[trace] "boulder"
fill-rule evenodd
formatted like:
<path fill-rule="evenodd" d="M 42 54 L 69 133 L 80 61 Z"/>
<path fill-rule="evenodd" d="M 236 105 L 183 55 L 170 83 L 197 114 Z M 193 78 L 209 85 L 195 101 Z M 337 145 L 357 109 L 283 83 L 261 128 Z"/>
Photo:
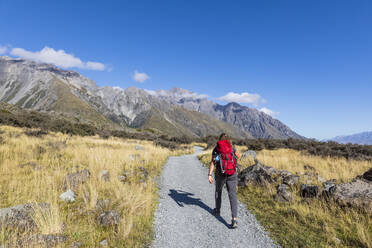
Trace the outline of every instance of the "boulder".
<path fill-rule="evenodd" d="M 272 177 L 266 170 L 265 166 L 259 163 L 255 163 L 257 164 L 248 167 L 241 172 L 238 176 L 238 185 L 241 186 L 246 186 L 250 184 L 261 185 L 259 186 L 264 186 L 268 184 L 274 183 L 275 181 Z"/>
<path fill-rule="evenodd" d="M 70 202 L 70 203 L 75 201 L 76 197 L 75 193 L 71 190 L 67 190 L 67 191 L 63 193 L 58 197 L 62 200 L 66 202 Z"/>
<path fill-rule="evenodd" d="M 105 181 L 106 181 L 106 182 L 110 180 L 110 175 L 108 170 L 102 170 L 100 173 L 100 178 Z"/>
<path fill-rule="evenodd" d="M 369 170 L 365 172 L 362 176 L 362 178 L 368 181 L 372 182 L 372 168 L 369 169 Z"/>
<path fill-rule="evenodd" d="M 331 180 L 332 181 L 327 181 L 323 182 L 323 186 L 324 188 L 322 192 L 322 196 L 326 198 L 330 198 L 333 194 L 336 188 L 336 186 L 335 181 Z"/>
<path fill-rule="evenodd" d="M 282 202 L 293 202 L 293 197 L 291 192 L 289 186 L 285 184 L 282 184 L 277 187 L 277 193 L 274 198 L 275 201 Z"/>
<path fill-rule="evenodd" d="M 245 151 L 242 155 L 241 158 L 248 157 L 248 156 L 252 157 L 255 161 L 256 160 L 256 156 L 257 156 L 256 152 L 252 150 L 247 150 L 249 151 Z"/>
<path fill-rule="evenodd" d="M 279 174 L 277 175 L 283 178 L 292 176 L 293 174 L 286 170 L 277 170 L 277 172 L 275 173 Z"/>
<path fill-rule="evenodd" d="M 30 203 L 26 204 L 23 204 L 7 208 L 0 209 L 0 232 L 3 228 L 6 229 L 17 229 L 20 231 L 24 231 L 28 230 L 32 231 L 36 229 L 36 225 L 32 217 L 33 214 L 35 214 L 35 209 L 41 210 L 41 212 L 46 212 L 50 211 L 50 205 L 47 203 Z"/>
<path fill-rule="evenodd" d="M 114 210 L 109 210 L 111 211 L 106 211 L 98 216 L 98 221 L 99 225 L 103 226 L 104 227 L 117 226 L 119 223 L 121 217 L 118 212 Z"/>
<path fill-rule="evenodd" d="M 67 237 L 63 235 L 55 234 L 37 234 L 35 235 L 27 236 L 17 241 L 17 246 L 20 247 L 35 247 L 33 246 L 42 247 L 53 247 L 60 246 L 67 241 Z"/>
<path fill-rule="evenodd" d="M 79 187 L 81 185 L 87 181 L 90 177 L 90 171 L 86 169 L 84 169 L 84 170 L 73 173 L 68 173 L 70 174 L 66 175 L 64 182 L 64 188 L 65 190 L 70 189 L 76 191 Z"/>
<path fill-rule="evenodd" d="M 300 177 L 295 175 L 291 175 L 283 177 L 283 184 L 285 184 L 289 186 L 292 186 L 298 183 L 299 183 L 299 181 Z"/>
<path fill-rule="evenodd" d="M 319 194 L 319 187 L 315 185 L 312 185 L 302 184 L 300 189 L 300 193 L 301 197 L 308 198 L 313 198 L 318 196 Z"/>
<path fill-rule="evenodd" d="M 336 185 L 334 191 L 332 195 L 336 202 L 343 206 L 353 207 L 364 210 L 372 214 L 372 184 L 370 181 L 358 179 L 354 179 L 353 181 L 348 183 L 344 183 Z"/>
<path fill-rule="evenodd" d="M 280 172 L 281 171 L 272 167 L 267 166 L 263 166 L 263 167 L 268 174 L 272 177 L 274 178 L 275 177 L 279 176 Z"/>

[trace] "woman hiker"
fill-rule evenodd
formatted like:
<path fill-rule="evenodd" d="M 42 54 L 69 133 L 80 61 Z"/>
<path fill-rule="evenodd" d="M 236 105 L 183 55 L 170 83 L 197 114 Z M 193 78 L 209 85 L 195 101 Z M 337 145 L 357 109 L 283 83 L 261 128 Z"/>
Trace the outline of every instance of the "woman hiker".
<path fill-rule="evenodd" d="M 208 179 L 211 184 L 214 182 L 212 175 L 212 173 L 215 167 L 215 204 L 214 214 L 218 216 L 220 215 L 222 190 L 225 183 L 226 183 L 230 203 L 232 218 L 231 228 L 237 228 L 237 195 L 236 197 L 237 189 L 237 157 L 235 149 L 233 148 L 229 139 L 225 133 L 220 135 L 220 136 L 216 146 L 213 151 L 209 169 Z"/>

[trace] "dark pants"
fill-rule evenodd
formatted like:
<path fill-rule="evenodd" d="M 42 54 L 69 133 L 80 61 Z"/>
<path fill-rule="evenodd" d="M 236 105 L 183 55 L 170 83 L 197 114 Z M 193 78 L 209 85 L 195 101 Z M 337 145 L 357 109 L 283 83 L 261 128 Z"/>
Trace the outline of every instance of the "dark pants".
<path fill-rule="evenodd" d="M 232 218 L 236 218 L 237 216 L 237 195 L 236 197 L 237 191 L 237 173 L 234 174 L 229 176 L 223 174 L 219 172 L 216 172 L 215 175 L 216 189 L 215 193 L 216 211 L 219 212 L 221 208 L 222 192 L 223 187 L 226 182 L 226 184 L 230 203 Z"/>

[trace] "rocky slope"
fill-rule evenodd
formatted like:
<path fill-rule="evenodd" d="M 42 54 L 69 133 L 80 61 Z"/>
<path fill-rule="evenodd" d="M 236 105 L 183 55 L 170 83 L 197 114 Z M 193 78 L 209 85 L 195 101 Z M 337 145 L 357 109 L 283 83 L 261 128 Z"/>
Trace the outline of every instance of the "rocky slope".
<path fill-rule="evenodd" d="M 260 111 L 234 103 L 230 103 L 223 106 L 209 100 L 204 96 L 183 89 L 175 88 L 171 90 L 147 91 L 132 87 L 124 90 L 117 87 L 100 87 L 93 81 L 73 71 L 62 70 L 53 65 L 2 56 L 0 60 L 0 101 L 16 105 L 28 109 L 57 113 L 70 116 L 83 123 L 93 124 L 101 128 L 109 128 L 114 129 L 127 127 L 136 128 L 146 128 L 157 132 L 169 134 L 173 136 L 202 136 L 224 132 L 234 137 L 245 138 L 270 138 L 285 139 L 290 137 L 299 139 L 303 138 L 278 120 Z"/>
<path fill-rule="evenodd" d="M 94 124 L 103 128 L 122 128 L 128 126 L 134 128 L 146 128 L 158 132 L 176 136 L 186 135 L 191 136 L 202 136 L 225 132 L 232 136 L 248 138 L 252 137 L 248 132 L 196 111 L 188 110 L 174 105 L 148 93 L 143 90 L 133 87 L 124 90 L 116 87 L 99 87 L 91 80 L 82 76 L 76 72 L 63 70 L 51 65 L 20 59 L 15 59 L 4 56 L 0 58 L 0 101 L 16 105 L 23 108 L 68 115 L 83 123 Z"/>
<path fill-rule="evenodd" d="M 236 103 L 229 103 L 225 105 L 221 105 L 209 100 L 204 96 L 179 88 L 174 88 L 168 91 L 164 90 L 154 91 L 148 91 L 148 93 L 172 104 L 176 104 L 185 108 L 203 113 L 222 121 L 233 125 L 249 133 L 256 138 L 270 138 L 285 139 L 290 137 L 298 139 L 303 139 L 303 137 L 293 131 L 280 121 L 256 109 L 240 105 Z"/>
<path fill-rule="evenodd" d="M 368 132 L 364 132 L 351 135 L 343 136 L 338 136 L 330 140 L 344 144 L 351 143 L 365 145 L 372 145 L 372 131 Z"/>

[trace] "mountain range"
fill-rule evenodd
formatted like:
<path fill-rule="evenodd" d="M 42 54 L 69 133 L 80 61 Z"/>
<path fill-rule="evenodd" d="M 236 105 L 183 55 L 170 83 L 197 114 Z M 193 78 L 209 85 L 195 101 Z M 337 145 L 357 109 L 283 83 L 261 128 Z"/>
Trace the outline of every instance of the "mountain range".
<path fill-rule="evenodd" d="M 333 141 L 344 144 L 351 143 L 355 144 L 368 145 L 372 145 L 372 131 L 368 131 L 370 132 L 363 132 L 355 134 L 342 136 L 338 136 L 334 138 L 331 139 L 331 141 Z"/>
<path fill-rule="evenodd" d="M 21 59 L 16 59 L 5 56 L 0 56 L 0 101 L 16 105 L 22 108 L 66 116 L 82 123 L 92 124 L 100 128 L 121 129 L 145 129 L 174 136 L 184 135 L 198 137 L 226 132 L 233 137 L 250 138 L 275 138 L 280 139 L 293 138 L 300 139 L 305 138 L 296 133 L 280 121 L 256 109 L 233 103 L 221 105 L 210 100 L 205 96 L 183 89 L 177 88 L 156 91 L 144 90 L 135 87 L 131 87 L 124 90 L 118 87 L 100 87 L 93 81 L 74 71 L 62 70 L 53 65 Z"/>

